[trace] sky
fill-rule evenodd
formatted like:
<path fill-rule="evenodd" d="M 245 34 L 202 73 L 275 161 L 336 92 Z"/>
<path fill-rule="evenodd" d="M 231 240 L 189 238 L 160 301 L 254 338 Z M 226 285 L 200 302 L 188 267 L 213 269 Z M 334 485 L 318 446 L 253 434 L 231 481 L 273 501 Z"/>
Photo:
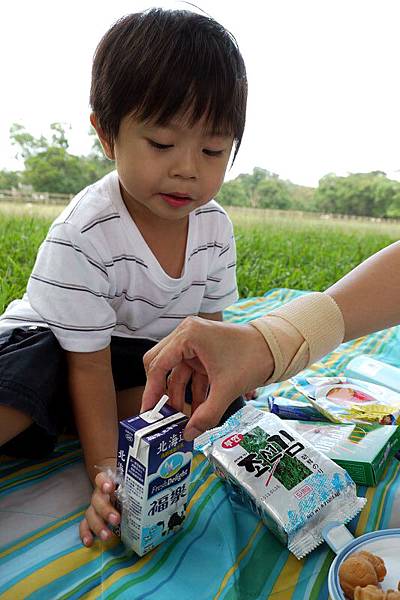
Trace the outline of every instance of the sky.
<path fill-rule="evenodd" d="M 399 33 L 400 1 L 394 0 L 194 0 L 194 4 L 226 26 L 236 37 L 247 67 L 249 92 L 246 128 L 241 149 L 226 179 L 231 179 L 258 166 L 301 185 L 317 186 L 320 178 L 328 173 L 344 175 L 350 172 L 384 171 L 392 178 L 400 180 L 400 37 Z M 23 166 L 15 160 L 16 149 L 9 143 L 9 127 L 14 122 L 18 122 L 34 135 L 48 134 L 50 123 L 57 121 L 72 126 L 68 133 L 71 153 L 82 154 L 89 152 L 91 144 L 88 134 L 90 108 L 88 103 L 91 66 L 94 51 L 103 34 L 120 16 L 155 6 L 191 9 L 187 3 L 158 1 L 154 4 L 136 0 L 68 0 L 4 0 L 0 4 L 0 64 L 1 68 L 0 123 L 0 168 L 19 169 Z"/>

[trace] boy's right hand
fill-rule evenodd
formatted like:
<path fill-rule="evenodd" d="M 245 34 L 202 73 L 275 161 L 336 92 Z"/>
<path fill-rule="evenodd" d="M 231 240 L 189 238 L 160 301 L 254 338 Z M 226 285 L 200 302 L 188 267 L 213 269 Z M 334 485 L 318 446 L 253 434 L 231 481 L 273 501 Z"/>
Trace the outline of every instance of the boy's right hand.
<path fill-rule="evenodd" d="M 91 502 L 79 527 L 80 536 L 83 543 L 86 547 L 92 547 L 95 536 L 99 537 L 102 541 L 106 541 L 114 535 L 108 527 L 108 524 L 113 525 L 118 525 L 120 521 L 120 515 L 113 505 L 111 499 L 117 486 L 108 474 L 104 472 L 99 472 L 95 478 L 95 487 L 92 495 Z"/>

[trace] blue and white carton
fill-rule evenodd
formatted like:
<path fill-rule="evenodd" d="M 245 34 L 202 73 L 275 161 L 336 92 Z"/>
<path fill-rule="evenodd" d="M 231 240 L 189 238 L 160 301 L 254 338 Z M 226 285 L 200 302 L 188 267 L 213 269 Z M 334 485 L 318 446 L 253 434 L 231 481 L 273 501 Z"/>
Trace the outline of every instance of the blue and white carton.
<path fill-rule="evenodd" d="M 122 477 L 121 525 L 120 530 L 121 539 L 127 547 L 134 550 L 138 555 L 142 556 L 167 539 L 181 526 L 184 520 L 188 496 L 193 443 L 183 439 L 183 431 L 188 420 L 187 416 L 165 404 L 168 397 L 164 396 L 154 409 L 120 422 L 119 427 L 119 440 L 117 470 Z"/>

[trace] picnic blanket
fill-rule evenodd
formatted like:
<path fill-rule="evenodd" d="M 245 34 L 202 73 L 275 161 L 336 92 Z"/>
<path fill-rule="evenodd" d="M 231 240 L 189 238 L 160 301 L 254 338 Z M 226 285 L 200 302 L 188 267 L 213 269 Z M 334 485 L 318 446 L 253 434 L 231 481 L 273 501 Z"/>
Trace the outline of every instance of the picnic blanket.
<path fill-rule="evenodd" d="M 324 600 L 328 599 L 327 574 L 334 555 L 325 544 L 300 561 L 288 552 L 256 517 L 233 499 L 201 454 L 195 454 L 186 523 L 179 533 L 142 558 L 128 552 L 117 539 L 104 543 L 98 540 L 90 550 L 82 546 L 78 534 L 78 525 L 90 497 L 90 486 L 84 471 L 80 449 L 77 440 L 62 442 L 48 460 L 39 462 L 4 459 L 0 460 L 0 598 L 4 600 L 30 599 L 45 600 L 84 598 L 88 599 L 211 600 L 254 600 L 270 598 L 274 600 Z M 400 462 L 393 458 L 377 488 L 359 487 L 359 495 L 367 496 L 369 503 L 349 527 L 356 536 L 373 530 L 400 526 Z M 343 345 L 312 368 L 313 372 L 326 375 L 342 374 L 346 363 L 358 353 L 367 353 L 397 365 L 400 361 L 400 329 L 396 327 Z M 260 297 L 242 300 L 226 311 L 225 319 L 242 322 L 256 318 L 302 292 L 277 288 Z M 272 392 L 298 397 L 291 384 L 285 383 L 267 387 L 254 403 L 260 407 L 266 407 L 266 396 Z"/>

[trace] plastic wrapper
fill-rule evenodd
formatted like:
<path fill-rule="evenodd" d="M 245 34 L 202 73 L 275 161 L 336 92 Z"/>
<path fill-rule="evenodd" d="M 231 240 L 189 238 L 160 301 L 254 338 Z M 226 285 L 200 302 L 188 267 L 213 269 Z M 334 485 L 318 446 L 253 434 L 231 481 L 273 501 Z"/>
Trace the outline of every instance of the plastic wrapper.
<path fill-rule="evenodd" d="M 400 394 L 385 387 L 364 381 L 346 377 L 311 377 L 297 376 L 290 380 L 296 389 L 305 395 L 314 408 L 320 411 L 323 416 L 336 423 L 363 422 L 376 423 L 388 425 L 395 425 L 400 423 Z"/>
<path fill-rule="evenodd" d="M 321 413 L 308 403 L 305 401 L 301 401 L 287 398 L 280 396 L 268 396 L 267 399 L 269 409 L 271 413 L 275 414 L 281 418 L 286 419 L 310 421 L 321 421 L 322 417 Z"/>
<path fill-rule="evenodd" d="M 260 411 L 248 405 L 229 418 L 225 424 L 202 435 L 195 441 L 195 448 L 204 452 L 219 476 L 234 489 L 237 494 L 263 521 L 271 531 L 299 560 L 323 542 L 323 528 L 332 521 L 346 523 L 359 513 L 367 500 L 356 496 L 356 486 L 346 471 L 315 449 L 285 421 L 273 414 Z"/>

